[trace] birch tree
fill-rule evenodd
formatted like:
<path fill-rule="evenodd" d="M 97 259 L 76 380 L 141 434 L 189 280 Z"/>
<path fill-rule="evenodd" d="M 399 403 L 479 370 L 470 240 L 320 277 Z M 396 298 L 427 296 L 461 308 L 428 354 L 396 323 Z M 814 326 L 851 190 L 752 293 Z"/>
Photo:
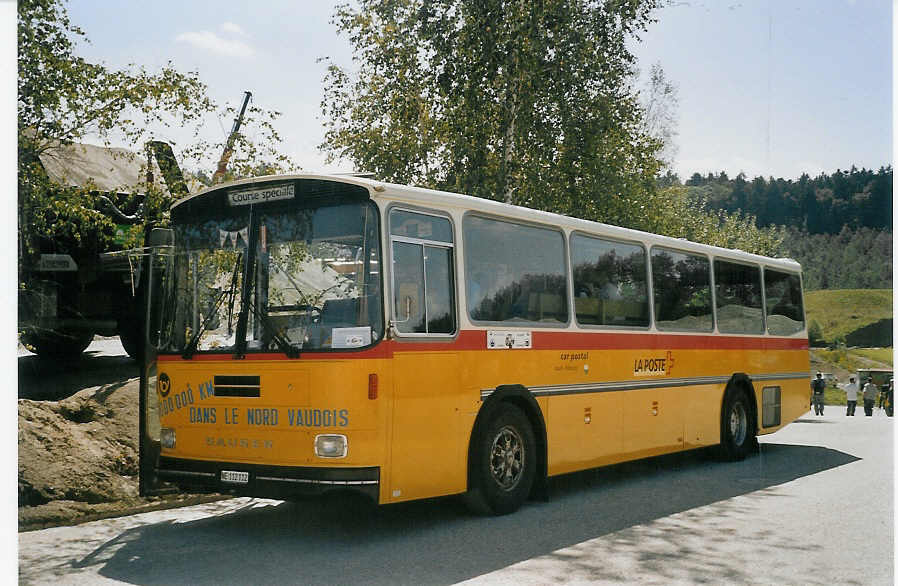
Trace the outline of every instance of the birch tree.
<path fill-rule="evenodd" d="M 637 94 L 632 87 L 637 67 L 626 42 L 646 29 L 655 0 L 592 1 L 582 0 L 363 0 L 357 7 L 339 6 L 333 19 L 339 31 L 347 36 L 355 49 L 354 69 L 329 62 L 322 112 L 328 130 L 322 147 L 332 159 L 347 158 L 360 168 L 388 181 L 418 184 L 618 224 L 633 224 L 640 203 L 652 195 L 661 144 L 646 133 Z"/>

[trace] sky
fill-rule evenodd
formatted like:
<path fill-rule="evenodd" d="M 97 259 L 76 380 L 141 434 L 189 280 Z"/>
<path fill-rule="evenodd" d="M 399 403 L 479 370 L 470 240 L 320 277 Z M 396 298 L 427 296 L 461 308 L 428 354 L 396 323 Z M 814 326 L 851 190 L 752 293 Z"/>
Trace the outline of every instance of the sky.
<path fill-rule="evenodd" d="M 681 176 L 725 170 L 731 177 L 742 170 L 750 177 L 761 175 L 796 179 L 803 171 L 812 175 L 852 166 L 873 168 L 892 163 L 892 21 L 890 0 L 735 0 L 691 2 L 675 1 L 657 13 L 658 22 L 652 25 L 634 49 L 644 69 L 659 61 L 668 77 L 677 84 L 679 96 L 678 156 L 674 167 Z"/>
<path fill-rule="evenodd" d="M 657 21 L 630 44 L 644 73 L 657 62 L 678 88 L 679 106 L 674 170 L 684 179 L 695 173 L 721 172 L 794 178 L 805 172 L 813 175 L 856 166 L 874 168 L 892 163 L 892 118 L 892 3 L 887 0 L 672 0 L 655 14 Z M 87 33 L 91 43 L 81 48 L 82 56 L 118 68 L 134 62 L 154 69 L 170 61 L 181 70 L 197 71 L 216 101 L 238 104 L 244 90 L 253 91 L 255 105 L 284 112 L 278 127 L 285 140 L 284 149 L 306 170 L 351 171 L 349 162 L 328 165 L 317 148 L 325 135 L 320 112 L 325 64 L 317 60 L 326 56 L 341 65 L 351 65 L 351 47 L 330 22 L 333 2 L 160 0 L 127 10 L 111 10 L 112 4 L 91 0 L 72 0 L 69 4 L 70 19 Z M 211 120 L 208 135 L 220 140 L 230 128 L 232 119 Z M 182 143 L 187 139 L 170 130 L 159 137 Z"/>

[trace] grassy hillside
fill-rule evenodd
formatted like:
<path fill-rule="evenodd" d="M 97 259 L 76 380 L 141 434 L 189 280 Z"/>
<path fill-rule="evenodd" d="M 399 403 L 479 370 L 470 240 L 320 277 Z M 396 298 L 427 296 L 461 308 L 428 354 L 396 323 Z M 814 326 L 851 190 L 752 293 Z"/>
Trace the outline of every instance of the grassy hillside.
<path fill-rule="evenodd" d="M 816 320 L 823 328 L 822 339 L 828 343 L 843 335 L 848 346 L 891 346 L 893 313 L 892 308 L 892 289 L 868 289 L 866 290 L 826 290 L 810 291 L 805 293 L 806 312 L 809 324 Z"/>
<path fill-rule="evenodd" d="M 819 349 L 811 351 L 812 370 L 819 370 L 827 372 L 835 372 L 838 377 L 840 369 L 848 374 L 855 373 L 860 368 L 891 368 L 893 364 L 892 348 L 881 348 L 879 354 L 869 354 L 869 349 L 846 349 L 842 348 L 834 350 Z"/>

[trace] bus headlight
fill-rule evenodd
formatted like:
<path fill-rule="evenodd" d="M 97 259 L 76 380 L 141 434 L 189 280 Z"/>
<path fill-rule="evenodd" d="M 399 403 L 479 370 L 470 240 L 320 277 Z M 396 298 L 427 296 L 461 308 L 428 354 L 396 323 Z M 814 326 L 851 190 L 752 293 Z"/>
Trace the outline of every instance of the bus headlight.
<path fill-rule="evenodd" d="M 320 434 L 315 437 L 314 446 L 315 455 L 324 458 L 342 458 L 346 456 L 348 451 L 348 441 L 346 436 L 338 434 Z"/>
<path fill-rule="evenodd" d="M 170 428 L 165 428 L 161 428 L 160 436 L 161 446 L 164 448 L 172 449 L 175 448 L 176 442 L 176 433 L 174 429 Z"/>

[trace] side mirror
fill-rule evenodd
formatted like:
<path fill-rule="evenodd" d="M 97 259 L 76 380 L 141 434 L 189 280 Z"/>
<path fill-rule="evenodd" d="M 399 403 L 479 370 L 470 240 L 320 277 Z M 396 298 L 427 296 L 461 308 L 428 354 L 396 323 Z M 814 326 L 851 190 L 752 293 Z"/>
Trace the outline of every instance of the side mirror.
<path fill-rule="evenodd" d="M 173 230 L 168 228 L 152 228 L 147 239 L 147 246 L 151 247 L 160 246 L 173 245 L 174 239 Z"/>

